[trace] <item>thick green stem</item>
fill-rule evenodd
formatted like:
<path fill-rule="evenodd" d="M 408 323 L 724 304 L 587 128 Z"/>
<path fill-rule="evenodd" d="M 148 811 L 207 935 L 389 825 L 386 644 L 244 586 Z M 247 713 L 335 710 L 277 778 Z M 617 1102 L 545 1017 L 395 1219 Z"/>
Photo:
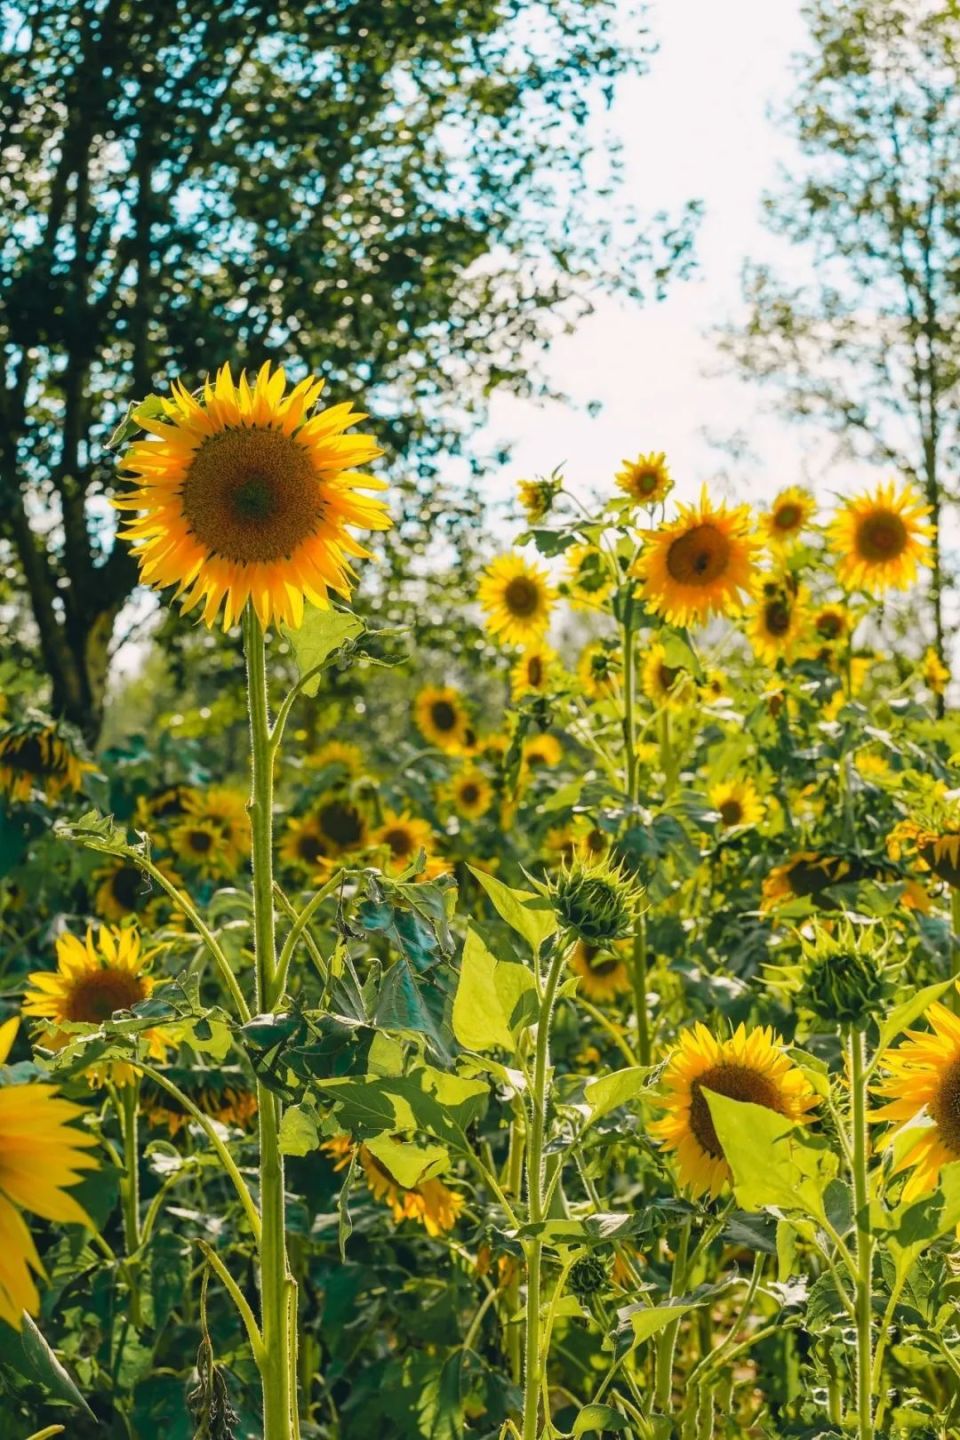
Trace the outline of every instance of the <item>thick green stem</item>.
<path fill-rule="evenodd" d="M 299 1429 L 296 1394 L 296 1321 L 295 1284 L 288 1263 L 285 1232 L 284 1165 L 279 1143 L 280 1101 L 265 1085 L 258 1084 L 261 1234 L 259 1259 L 263 1353 L 260 1364 L 264 1409 L 263 1440 L 295 1440 Z M 270 732 L 264 638 L 258 618 L 249 604 L 243 618 L 251 740 L 252 782 L 249 810 L 251 823 L 257 1010 L 268 1014 L 280 1001 L 273 888 L 273 752 Z"/>
<path fill-rule="evenodd" d="M 120 1086 L 117 1092 L 117 1107 L 122 1128 L 124 1175 L 122 1201 L 126 1256 L 131 1257 L 138 1252 L 141 1242 L 139 1207 L 140 1203 L 138 1128 L 138 1116 L 140 1083 L 137 1078 L 132 1083 Z"/>
<path fill-rule="evenodd" d="M 633 941 L 632 960 L 632 980 L 637 1028 L 637 1058 L 641 1066 L 651 1065 L 652 1051 L 647 997 L 648 963 L 647 928 L 646 915 L 641 915 L 638 919 Z"/>
<path fill-rule="evenodd" d="M 635 673 L 635 649 L 632 622 L 632 601 L 627 601 L 627 614 L 622 627 L 624 712 L 623 719 L 624 742 L 626 754 L 625 776 L 627 794 L 632 805 L 637 799 L 637 767 L 635 709 L 636 678 Z"/>
<path fill-rule="evenodd" d="M 552 957 L 542 992 L 537 1027 L 534 1068 L 531 1092 L 531 1111 L 526 1160 L 529 1223 L 537 1226 L 545 1220 L 544 1154 L 550 1053 L 550 1030 L 556 993 L 568 950 L 566 944 L 558 942 Z M 539 1396 L 547 1357 L 541 1351 L 541 1278 L 543 1243 L 541 1236 L 535 1234 L 526 1242 L 525 1251 L 527 1274 L 523 1419 L 522 1440 L 538 1440 Z"/>
<path fill-rule="evenodd" d="M 870 1222 L 867 1167 L 869 1148 L 867 1127 L 864 1040 L 862 1032 L 851 1027 L 849 1036 L 850 1078 L 852 1095 L 851 1114 L 854 1196 L 855 1207 L 857 1276 L 856 1293 L 857 1361 L 856 1366 L 857 1440 L 873 1440 L 872 1333 L 872 1262 L 873 1240 Z"/>
<path fill-rule="evenodd" d="M 670 1415 L 672 1407 L 673 1373 L 674 1359 L 680 1323 L 679 1319 L 672 1322 L 657 1339 L 654 1407 L 660 1414 Z M 672 1272 L 671 1295 L 675 1297 L 684 1291 L 688 1261 L 691 1222 L 687 1220 L 682 1224 Z"/>

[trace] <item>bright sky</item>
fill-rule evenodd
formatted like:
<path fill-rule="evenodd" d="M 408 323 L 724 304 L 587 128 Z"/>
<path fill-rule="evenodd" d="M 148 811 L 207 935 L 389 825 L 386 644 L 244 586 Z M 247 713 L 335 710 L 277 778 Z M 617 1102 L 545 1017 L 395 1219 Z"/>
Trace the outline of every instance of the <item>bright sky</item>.
<path fill-rule="evenodd" d="M 720 362 L 707 330 L 740 310 L 740 269 L 743 258 L 772 259 L 782 269 L 803 264 L 761 225 L 761 193 L 776 182 L 777 166 L 791 160 L 791 140 L 767 115 L 771 104 L 779 108 L 792 89 L 790 60 L 807 39 L 797 0 L 653 0 L 648 23 L 660 47 L 649 74 L 622 84 L 611 126 L 624 140 L 630 198 L 643 211 L 678 210 L 688 198 L 702 198 L 706 210 L 697 241 L 699 268 L 692 282 L 674 284 L 665 302 L 648 306 L 603 301 L 593 316 L 552 348 L 546 369 L 559 388 L 583 401 L 599 400 L 603 410 L 593 419 L 581 408 L 497 398 L 486 439 L 513 441 L 513 461 L 492 481 L 496 497 L 508 495 L 517 476 L 548 472 L 562 460 L 572 484 L 607 487 L 622 457 L 650 450 L 665 450 L 682 498 L 691 497 L 703 481 L 731 473 L 731 461 L 705 437 L 744 431 L 759 463 L 739 466 L 730 487 L 742 500 L 770 497 L 783 485 L 822 476 L 826 448 L 815 432 L 771 417 L 768 398 L 757 387 L 729 376 L 708 375 Z M 844 488 L 844 477 L 836 472 L 826 489 Z"/>

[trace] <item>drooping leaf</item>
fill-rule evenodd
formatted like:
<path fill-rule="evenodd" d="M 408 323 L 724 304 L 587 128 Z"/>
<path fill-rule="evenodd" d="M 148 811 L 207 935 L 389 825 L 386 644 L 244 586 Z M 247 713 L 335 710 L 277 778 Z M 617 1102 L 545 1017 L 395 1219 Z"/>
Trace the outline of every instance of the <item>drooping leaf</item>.
<path fill-rule="evenodd" d="M 302 625 L 295 629 L 282 624 L 281 631 L 292 647 L 301 679 L 301 691 L 308 696 L 316 696 L 320 682 L 319 670 L 326 660 L 345 644 L 359 636 L 364 630 L 363 622 L 353 613 L 331 607 L 326 609 L 310 606 L 305 609 Z M 304 682 L 303 677 L 308 675 L 312 677 Z"/>
<path fill-rule="evenodd" d="M 544 942 L 556 931 L 557 925 L 556 915 L 544 897 L 533 892 L 510 887 L 483 871 L 468 866 L 471 873 L 485 891 L 494 907 L 500 915 L 512 929 L 523 937 L 534 951 L 538 951 Z"/>

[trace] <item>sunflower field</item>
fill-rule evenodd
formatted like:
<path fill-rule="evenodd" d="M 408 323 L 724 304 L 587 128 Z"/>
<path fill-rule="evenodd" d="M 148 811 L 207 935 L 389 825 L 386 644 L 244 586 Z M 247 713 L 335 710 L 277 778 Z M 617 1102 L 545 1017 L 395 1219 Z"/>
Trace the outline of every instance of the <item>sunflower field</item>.
<path fill-rule="evenodd" d="M 518 482 L 510 530 L 481 556 L 461 627 L 430 638 L 429 616 L 401 624 L 370 555 L 393 516 L 369 417 L 269 362 L 253 373 L 225 363 L 202 384 L 186 377 L 134 407 L 115 438 L 120 538 L 177 626 L 225 638 L 212 692 L 92 755 L 70 725 L 34 707 L 38 685 L 22 667 L 7 670 L 0 747 L 2 826 L 0 1100 L 0 1437 L 141 1440 L 457 1440 L 545 1440 L 607 1434 L 654 1440 L 754 1437 L 952 1437 L 960 1430 L 960 852 L 959 725 L 943 699 L 948 673 L 937 651 L 915 643 L 917 599 L 936 545 L 928 508 L 908 482 L 891 479 L 821 510 L 810 491 L 791 486 L 759 510 L 703 493 L 680 504 L 664 454 L 643 454 L 583 487 L 556 472 Z"/>

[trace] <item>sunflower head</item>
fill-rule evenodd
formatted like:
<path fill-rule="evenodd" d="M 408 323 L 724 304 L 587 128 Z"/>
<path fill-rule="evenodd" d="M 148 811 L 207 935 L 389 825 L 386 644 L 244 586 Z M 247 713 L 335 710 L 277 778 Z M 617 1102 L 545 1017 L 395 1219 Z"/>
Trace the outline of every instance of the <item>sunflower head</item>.
<path fill-rule="evenodd" d="M 674 483 L 667 466 L 665 452 L 652 452 L 639 455 L 635 461 L 623 460 L 621 469 L 615 476 L 617 486 L 635 505 L 652 506 L 665 500 L 672 489 Z"/>
<path fill-rule="evenodd" d="M 35 792 L 42 794 L 48 801 L 56 801 L 66 792 L 78 792 L 82 787 L 84 775 L 95 770 L 95 766 L 81 759 L 78 739 L 68 727 L 37 717 L 0 730 L 0 793 L 5 793 L 15 802 L 27 802 Z"/>
<path fill-rule="evenodd" d="M 91 878 L 93 889 L 93 911 L 106 921 L 119 922 L 134 918 L 149 926 L 154 924 L 169 909 L 165 895 L 153 887 L 153 882 L 134 860 L 127 857 L 114 857 L 94 872 Z M 164 876 L 173 883 L 177 883 L 177 877 L 165 860 L 155 858 L 154 863 Z"/>
<path fill-rule="evenodd" d="M 335 739 L 329 739 L 323 743 L 304 760 L 311 770 L 317 770 L 336 767 L 348 778 L 357 778 L 364 770 L 364 758 L 362 749 L 356 744 Z"/>
<path fill-rule="evenodd" d="M 465 748 L 469 729 L 469 721 L 460 693 L 451 687 L 437 687 L 432 686 L 421 689 L 414 702 L 414 717 L 417 727 L 426 741 L 437 748 L 452 753 L 460 752 Z"/>
<path fill-rule="evenodd" d="M 960 1019 L 945 1005 L 934 1001 L 922 1017 L 931 1026 L 931 1032 L 909 1031 L 907 1041 L 885 1052 L 882 1063 L 886 1072 L 875 1092 L 887 1102 L 870 1119 L 892 1125 L 891 1135 L 902 1130 L 902 1149 L 893 1173 L 910 1172 L 901 1197 L 906 1204 L 936 1190 L 942 1166 L 960 1160 Z"/>
<path fill-rule="evenodd" d="M 279 845 L 279 856 L 291 869 L 309 873 L 314 872 L 325 874 L 332 869 L 335 856 L 335 851 L 329 840 L 322 832 L 315 816 L 310 814 L 302 817 L 288 817 Z"/>
<path fill-rule="evenodd" d="M 810 898 L 817 900 L 831 886 L 853 877 L 851 863 L 843 857 L 814 851 L 803 851 L 795 854 L 782 864 L 773 868 L 763 882 L 761 911 L 766 912 L 796 898 Z"/>
<path fill-rule="evenodd" d="M 552 734 L 546 732 L 526 739 L 523 744 L 522 758 L 524 766 L 528 771 L 555 767 L 561 762 L 563 751 L 560 741 Z"/>
<path fill-rule="evenodd" d="M 594 1254 L 586 1254 L 576 1261 L 569 1272 L 568 1279 L 569 1288 L 573 1294 L 581 1303 L 588 1304 L 608 1286 L 610 1277 L 610 1268 L 602 1258 Z"/>
<path fill-rule="evenodd" d="M 924 685 L 936 695 L 942 695 L 951 679 L 951 672 L 942 662 L 936 650 L 932 647 L 928 647 L 921 661 L 919 672 Z"/>
<path fill-rule="evenodd" d="M 919 567 L 930 565 L 930 544 L 935 528 L 925 519 L 931 512 L 931 507 L 923 504 L 916 490 L 910 484 L 898 488 L 891 482 L 879 485 L 873 492 L 856 496 L 845 503 L 833 521 L 830 531 L 832 547 L 838 556 L 837 573 L 842 584 L 849 590 L 862 590 L 872 595 L 879 595 L 889 589 L 903 589 L 913 582 Z"/>
<path fill-rule="evenodd" d="M 470 766 L 454 777 L 450 784 L 450 798 L 455 808 L 460 815 L 468 819 L 479 819 L 489 810 L 493 800 L 493 789 L 485 774 L 475 767 Z"/>
<path fill-rule="evenodd" d="M 611 577 L 609 565 L 602 550 L 596 545 L 586 543 L 570 546 L 564 553 L 566 576 L 563 589 L 575 609 L 594 609 L 601 606 L 614 588 L 614 581 Z"/>
<path fill-rule="evenodd" d="M 338 856 L 359 850 L 367 842 L 367 821 L 361 809 L 346 795 L 338 790 L 319 797 L 315 803 L 312 812 L 318 832 L 326 844 L 331 855 Z"/>
<path fill-rule="evenodd" d="M 641 689 L 655 706 L 663 708 L 680 708 L 691 699 L 696 692 L 692 674 L 684 666 L 668 664 L 666 648 L 658 642 L 652 644 L 643 662 L 641 673 Z"/>
<path fill-rule="evenodd" d="M 383 817 L 383 823 L 371 833 L 370 843 L 386 850 L 386 873 L 399 874 L 414 862 L 421 850 L 429 853 L 433 844 L 433 834 L 428 821 L 413 817 L 407 810 L 402 813 L 387 811 Z"/>
<path fill-rule="evenodd" d="M 759 587 L 747 632 L 756 656 L 773 667 L 781 660 L 791 661 L 806 630 L 808 613 L 805 594 L 796 587 L 788 576 L 783 579 L 768 578 Z"/>
<path fill-rule="evenodd" d="M 189 816 L 174 827 L 169 838 L 170 847 L 178 858 L 204 878 L 220 879 L 235 873 L 236 869 L 233 847 L 228 847 L 221 827 L 212 819 L 199 816 Z"/>
<path fill-rule="evenodd" d="M 706 621 L 712 614 L 738 613 L 753 584 L 753 556 L 759 542 L 751 533 L 750 507 L 713 506 L 704 487 L 698 506 L 680 505 L 677 520 L 657 530 L 644 532 L 645 546 L 631 572 L 640 580 L 640 596 L 650 609 L 678 627 Z"/>
<path fill-rule="evenodd" d="M 613 950 L 578 939 L 569 958 L 570 967 L 580 978 L 580 991 L 589 1000 L 597 1002 L 612 1001 L 629 992 L 632 984 L 629 971 L 619 947 Z"/>
<path fill-rule="evenodd" d="M 663 1070 L 661 1106 L 665 1115 L 650 1126 L 651 1132 L 676 1154 L 681 1181 L 692 1194 L 717 1196 L 731 1177 L 704 1091 L 766 1108 L 801 1122 L 818 1102 L 815 1093 L 801 1070 L 791 1062 L 779 1038 L 768 1027 L 749 1031 L 741 1024 L 730 1038 L 719 1040 L 700 1022 L 682 1033 Z"/>
<path fill-rule="evenodd" d="M 521 700 L 524 696 L 549 693 L 553 685 L 556 668 L 556 655 L 554 651 L 541 643 L 535 643 L 524 652 L 511 669 L 511 695 L 514 700 Z"/>
<path fill-rule="evenodd" d="M 568 866 L 564 865 L 547 889 L 563 928 L 578 940 L 594 946 L 608 945 L 630 933 L 641 905 L 642 887 L 620 867 L 614 867 L 607 858 L 587 860 L 578 857 Z"/>
<path fill-rule="evenodd" d="M 555 471 L 550 477 L 541 477 L 531 480 L 519 480 L 517 488 L 519 501 L 528 522 L 532 525 L 541 521 L 550 513 L 562 487 L 562 477 Z"/>
<path fill-rule="evenodd" d="M 527 561 L 520 555 L 504 555 L 493 561 L 484 573 L 479 589 L 480 604 L 486 612 L 486 625 L 489 632 L 505 644 L 527 645 L 541 638 L 548 628 L 556 592 L 542 568 Z"/>
<path fill-rule="evenodd" d="M 794 486 L 781 491 L 774 499 L 769 512 L 762 517 L 762 526 L 768 543 L 777 548 L 787 546 L 797 539 L 813 518 L 816 508 L 813 497 L 809 491 L 801 487 Z"/>
<path fill-rule="evenodd" d="M 852 1025 L 862 1029 L 871 1017 L 885 1012 L 893 996 L 900 967 L 891 958 L 889 934 L 875 926 L 855 925 L 848 920 L 830 930 L 819 924 L 814 925 L 812 936 L 799 934 L 800 954 L 798 964 L 769 968 L 768 979 L 773 988 L 793 997 L 802 1008 L 830 1027 Z"/>
<path fill-rule="evenodd" d="M 592 700 L 604 700 L 616 694 L 622 669 L 622 658 L 620 650 L 607 642 L 599 641 L 586 645 L 577 664 L 577 676 L 586 695 Z"/>
<path fill-rule="evenodd" d="M 102 925 L 96 934 L 89 927 L 83 940 L 71 934 L 63 934 L 56 942 L 57 968 L 55 972 L 35 972 L 30 975 L 23 1007 L 23 1014 L 55 1021 L 99 1025 L 110 1019 L 116 1011 L 126 1011 L 149 997 L 153 989 L 153 979 L 147 972 L 148 957 L 143 953 L 137 926 L 118 927 Z"/>
<path fill-rule="evenodd" d="M 710 805 L 718 812 L 721 826 L 726 830 L 755 826 L 763 819 L 764 805 L 754 784 L 748 777 L 713 785 L 709 791 Z"/>
<path fill-rule="evenodd" d="M 143 582 L 159 590 L 173 585 L 185 612 L 201 605 L 203 622 L 212 626 L 222 609 L 224 629 L 235 623 L 249 601 L 264 628 L 275 620 L 299 626 L 306 602 L 328 606 L 330 591 L 348 599 L 355 579 L 350 560 L 369 554 L 349 532 L 388 529 L 390 522 L 384 503 L 361 493 L 386 487 L 357 469 L 383 453 L 369 436 L 346 433 L 363 417 L 347 403 L 314 413 L 324 381 L 307 377 L 288 393 L 285 373 L 266 363 L 252 379 L 242 372 L 236 382 L 228 364 L 195 395 L 175 381 L 170 398 L 162 400 L 160 419 L 141 412 L 136 417 L 149 438 L 130 445 L 119 464 L 134 480 L 134 488 L 112 503 L 132 515 L 122 532 L 136 553 Z"/>

